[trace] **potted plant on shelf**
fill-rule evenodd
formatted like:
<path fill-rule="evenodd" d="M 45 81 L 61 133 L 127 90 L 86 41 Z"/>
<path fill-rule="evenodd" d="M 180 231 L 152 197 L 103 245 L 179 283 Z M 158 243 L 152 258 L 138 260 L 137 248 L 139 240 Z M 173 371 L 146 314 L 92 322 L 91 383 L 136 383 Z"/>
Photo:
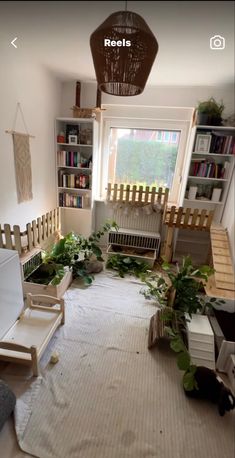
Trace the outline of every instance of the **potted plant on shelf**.
<path fill-rule="evenodd" d="M 199 103 L 196 109 L 197 117 L 197 121 L 195 122 L 199 125 L 221 126 L 222 124 L 222 114 L 225 108 L 223 102 L 217 103 L 215 99 L 212 96 L 211 98 L 205 101 Z"/>

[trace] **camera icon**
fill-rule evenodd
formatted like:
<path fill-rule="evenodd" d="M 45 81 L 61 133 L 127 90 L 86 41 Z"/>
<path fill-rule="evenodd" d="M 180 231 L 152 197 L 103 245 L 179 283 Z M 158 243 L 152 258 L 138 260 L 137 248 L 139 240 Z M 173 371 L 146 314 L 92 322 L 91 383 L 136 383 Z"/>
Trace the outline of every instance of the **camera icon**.
<path fill-rule="evenodd" d="M 225 38 L 219 35 L 216 35 L 210 38 L 210 49 L 215 50 L 221 50 L 225 49 Z"/>

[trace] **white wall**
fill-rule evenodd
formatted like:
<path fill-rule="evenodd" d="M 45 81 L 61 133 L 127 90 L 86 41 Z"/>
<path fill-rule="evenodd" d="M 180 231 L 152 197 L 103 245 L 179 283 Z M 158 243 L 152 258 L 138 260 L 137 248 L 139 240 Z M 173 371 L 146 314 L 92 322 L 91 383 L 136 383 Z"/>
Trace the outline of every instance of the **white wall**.
<path fill-rule="evenodd" d="M 0 87 L 0 207 L 0 223 L 19 224 L 23 231 L 25 224 L 55 207 L 56 203 L 55 170 L 54 125 L 54 118 L 59 115 L 61 100 L 61 84 L 43 67 L 17 52 L 12 48 L 1 55 Z M 12 136 L 5 133 L 5 129 L 12 129 L 17 103 L 21 104 L 28 130 L 35 138 L 30 140 L 32 170 L 33 200 L 19 204 L 17 203 Z M 22 121 L 18 114 L 16 131 L 25 131 Z"/>
<path fill-rule="evenodd" d="M 150 86 L 146 87 L 144 91 L 141 95 L 133 97 L 117 97 L 102 93 L 102 104 L 108 104 L 131 105 L 160 106 L 185 107 L 196 107 L 198 102 L 213 97 L 218 101 L 223 100 L 225 105 L 224 116 L 231 115 L 234 111 L 234 85 L 228 85 L 221 87 L 212 87 L 208 86 L 202 87 L 198 86 L 192 87 L 183 87 L 177 86 L 173 87 L 165 86 L 160 86 L 156 87 Z M 69 82 L 63 83 L 62 90 L 61 116 L 71 116 L 71 108 L 75 103 L 75 82 Z M 81 107 L 87 108 L 91 107 L 95 107 L 96 101 L 96 83 L 81 83 Z"/>

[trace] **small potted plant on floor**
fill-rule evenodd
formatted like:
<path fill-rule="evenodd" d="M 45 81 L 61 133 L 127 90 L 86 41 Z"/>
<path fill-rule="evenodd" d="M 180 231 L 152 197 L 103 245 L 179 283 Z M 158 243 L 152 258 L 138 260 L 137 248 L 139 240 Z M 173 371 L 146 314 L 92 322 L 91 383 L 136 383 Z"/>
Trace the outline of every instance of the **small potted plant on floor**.
<path fill-rule="evenodd" d="M 197 121 L 195 122 L 199 125 L 203 125 L 218 126 L 222 125 L 222 114 L 224 110 L 224 106 L 223 102 L 217 103 L 215 99 L 212 96 L 210 99 L 199 103 L 196 109 L 197 117 Z"/>

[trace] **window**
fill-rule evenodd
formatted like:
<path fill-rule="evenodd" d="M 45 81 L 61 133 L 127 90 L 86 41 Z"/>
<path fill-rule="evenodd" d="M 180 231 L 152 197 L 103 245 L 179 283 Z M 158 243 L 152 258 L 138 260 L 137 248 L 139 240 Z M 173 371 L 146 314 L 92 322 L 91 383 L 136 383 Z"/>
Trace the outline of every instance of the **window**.
<path fill-rule="evenodd" d="M 170 190 L 168 202 L 173 205 L 182 205 L 184 195 L 185 181 L 187 174 L 189 158 L 186 154 L 188 147 L 189 132 L 194 109 L 190 108 L 139 106 L 118 105 L 102 105 L 100 146 L 98 158 L 96 195 L 103 200 L 106 196 L 107 184 L 116 182 L 124 184 L 163 187 L 169 186 Z"/>
<path fill-rule="evenodd" d="M 173 180 L 178 151 L 180 136 L 180 132 L 176 132 L 177 141 L 171 142 L 172 136 L 175 132 L 171 131 L 152 129 L 130 128 L 124 128 L 110 127 L 109 139 L 108 182 L 124 184 L 161 187 L 167 187 L 171 189 Z"/>

